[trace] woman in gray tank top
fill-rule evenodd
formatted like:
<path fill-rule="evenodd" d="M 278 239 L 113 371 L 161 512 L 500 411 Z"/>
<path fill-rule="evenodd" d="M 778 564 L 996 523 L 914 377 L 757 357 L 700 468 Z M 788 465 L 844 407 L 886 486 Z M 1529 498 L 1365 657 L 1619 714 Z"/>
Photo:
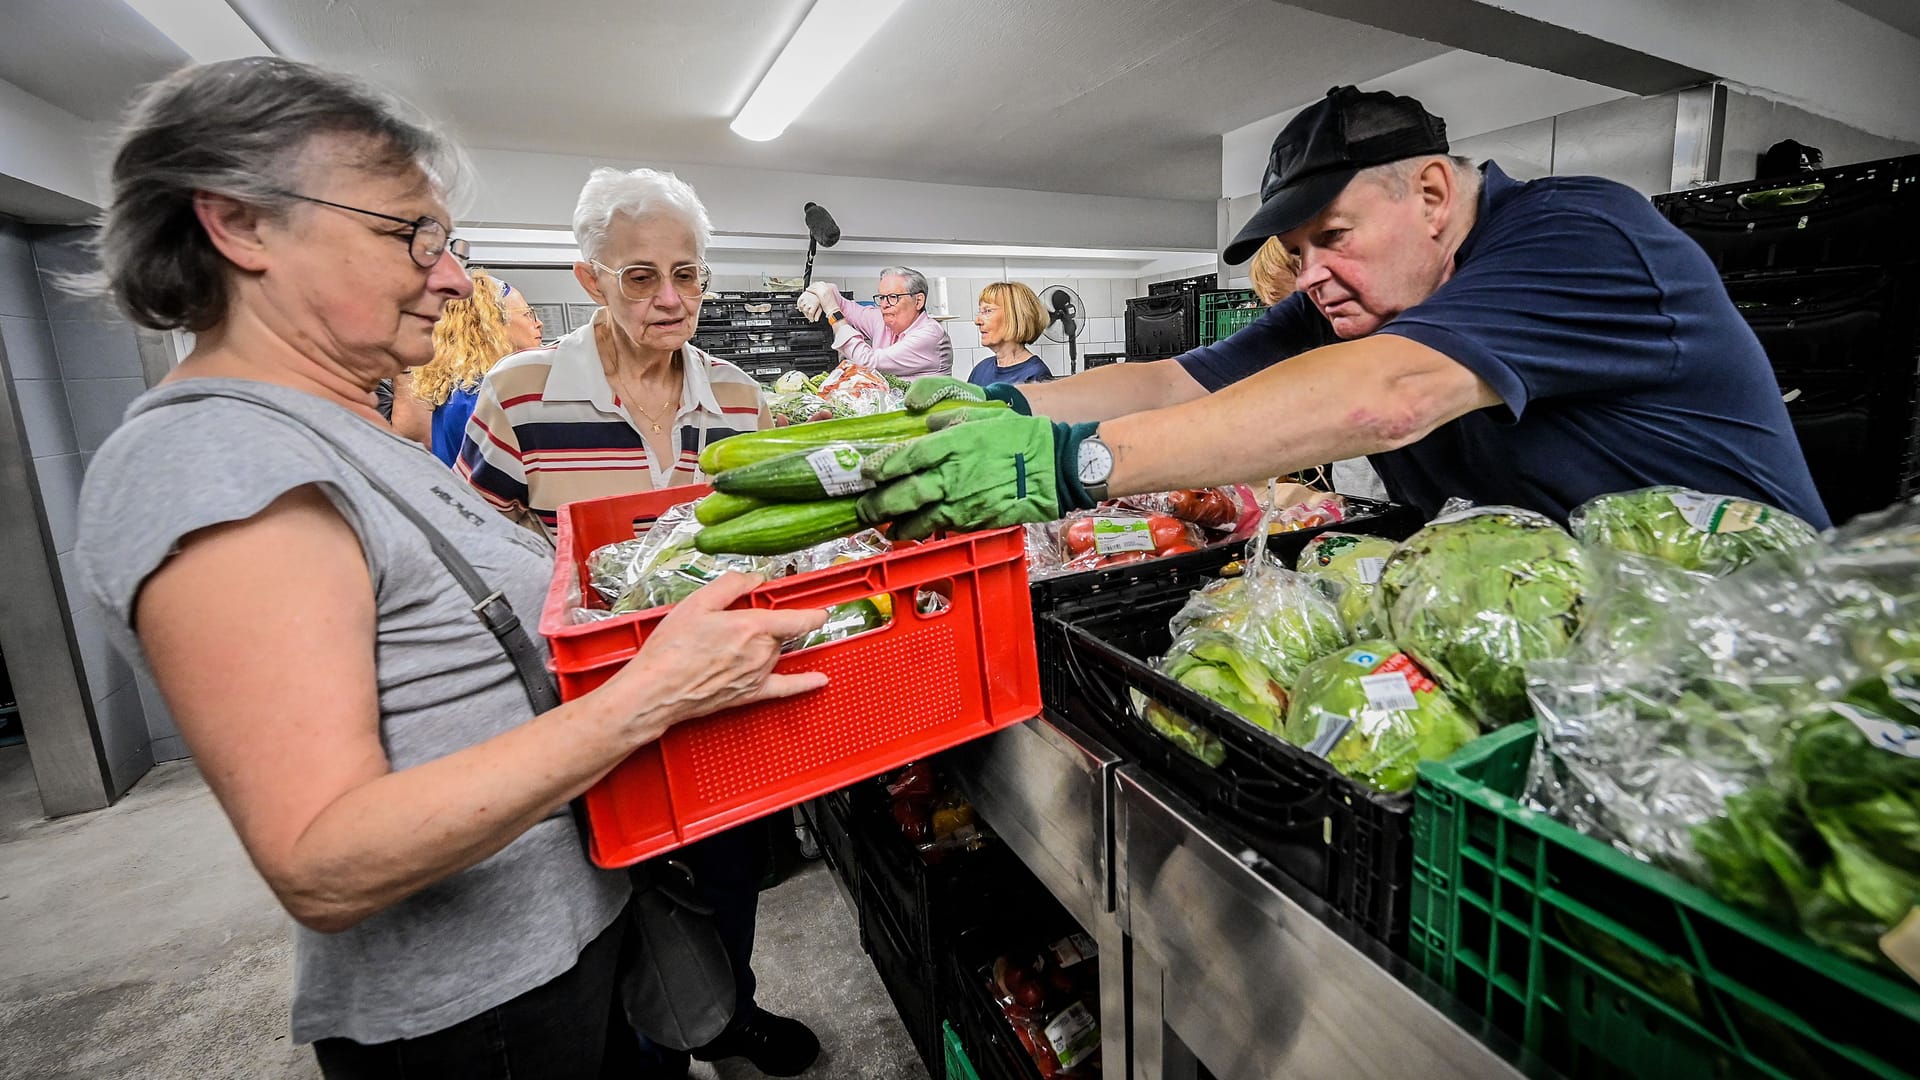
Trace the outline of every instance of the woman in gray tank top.
<path fill-rule="evenodd" d="M 597 692 L 535 715 L 530 688 L 414 521 L 368 479 L 376 476 L 523 615 L 537 611 L 553 566 L 545 542 L 493 513 L 423 448 L 393 434 L 374 410 L 374 386 L 430 359 L 441 308 L 471 289 L 444 197 L 459 158 L 437 135 L 360 82 L 295 61 L 258 57 L 187 69 L 154 86 L 137 105 L 116 150 L 99 282 L 141 326 L 193 331 L 198 345 L 164 384 L 135 404 L 88 471 L 82 502 L 81 574 L 133 661 L 152 675 L 253 862 L 297 924 L 293 1035 L 315 1047 L 327 1076 L 483 1076 L 635 1077 L 634 1040 L 614 999 L 628 879 L 590 866 L 565 807 L 630 752 L 679 721 L 745 702 L 806 692 L 824 677 L 771 674 L 782 640 L 820 625 L 822 612 L 725 611 L 755 580 L 732 574 L 677 607 L 633 661 Z"/>

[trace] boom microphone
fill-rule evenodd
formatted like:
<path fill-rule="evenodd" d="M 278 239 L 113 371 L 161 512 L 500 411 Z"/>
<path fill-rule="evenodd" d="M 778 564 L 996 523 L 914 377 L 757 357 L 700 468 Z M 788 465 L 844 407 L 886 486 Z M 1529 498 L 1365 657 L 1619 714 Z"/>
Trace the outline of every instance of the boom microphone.
<path fill-rule="evenodd" d="M 813 202 L 807 202 L 804 209 L 806 222 L 810 235 L 820 246 L 831 247 L 837 244 L 841 236 L 840 229 L 830 213 L 824 208 Z"/>

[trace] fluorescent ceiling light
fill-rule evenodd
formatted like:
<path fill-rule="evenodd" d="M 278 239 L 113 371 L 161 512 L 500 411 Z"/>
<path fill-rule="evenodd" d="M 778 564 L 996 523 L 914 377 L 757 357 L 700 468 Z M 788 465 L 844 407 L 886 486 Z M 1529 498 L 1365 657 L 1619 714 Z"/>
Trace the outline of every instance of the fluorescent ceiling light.
<path fill-rule="evenodd" d="M 901 4 L 902 0 L 817 0 L 732 123 L 731 131 L 751 141 L 765 141 L 777 138 L 851 60 Z"/>
<path fill-rule="evenodd" d="M 127 5 L 182 49 L 195 63 L 207 63 L 250 56 L 273 55 L 273 51 L 233 9 L 226 0 L 126 0 Z"/>

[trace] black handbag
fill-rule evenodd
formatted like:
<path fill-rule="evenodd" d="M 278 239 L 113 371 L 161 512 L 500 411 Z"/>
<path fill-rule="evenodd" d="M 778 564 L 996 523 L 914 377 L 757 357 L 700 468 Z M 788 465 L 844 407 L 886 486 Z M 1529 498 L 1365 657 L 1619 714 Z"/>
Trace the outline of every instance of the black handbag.
<path fill-rule="evenodd" d="M 712 918 L 712 908 L 699 901 L 695 873 L 680 860 L 662 859 L 629 867 L 633 894 L 625 913 L 628 938 L 618 988 L 631 1026 L 654 1042 L 675 1050 L 694 1050 L 717 1039 L 734 1017 L 737 992 L 727 948 Z M 501 590 L 492 589 L 447 537 L 335 437 L 286 412 L 268 399 L 226 390 L 196 390 L 167 404 L 217 397 L 245 402 L 267 409 L 321 438 L 421 533 L 449 573 L 473 601 L 471 610 L 495 637 L 514 668 L 536 716 L 562 704 L 540 653 Z M 574 799 L 569 806 L 584 847 L 588 829 L 583 799 Z"/>

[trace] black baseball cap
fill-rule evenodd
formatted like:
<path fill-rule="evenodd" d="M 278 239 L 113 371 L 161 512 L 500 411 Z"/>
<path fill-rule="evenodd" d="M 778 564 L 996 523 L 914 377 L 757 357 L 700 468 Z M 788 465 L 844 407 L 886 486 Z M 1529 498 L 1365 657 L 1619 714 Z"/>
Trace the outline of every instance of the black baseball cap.
<path fill-rule="evenodd" d="M 1418 100 L 1381 91 L 1363 92 L 1351 85 L 1332 88 L 1325 98 L 1298 113 L 1275 139 L 1261 188 L 1262 204 L 1223 253 L 1227 264 L 1245 263 L 1268 238 L 1290 231 L 1313 218 L 1339 195 L 1356 174 L 1363 169 L 1413 157 L 1449 153 L 1444 121 L 1427 112 Z"/>

